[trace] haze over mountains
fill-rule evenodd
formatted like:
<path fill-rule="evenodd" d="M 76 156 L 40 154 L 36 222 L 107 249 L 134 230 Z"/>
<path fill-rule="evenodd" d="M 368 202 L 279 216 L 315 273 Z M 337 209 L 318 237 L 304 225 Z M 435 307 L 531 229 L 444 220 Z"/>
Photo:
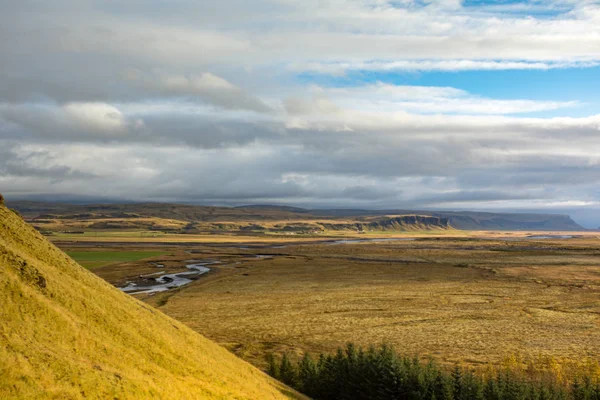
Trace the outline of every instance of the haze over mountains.
<path fill-rule="evenodd" d="M 143 203 L 80 205 L 23 201 L 16 201 L 9 204 L 27 218 L 36 221 L 57 219 L 105 219 L 116 218 L 133 220 L 142 217 L 152 217 L 189 222 L 242 222 L 287 220 L 288 221 L 319 221 L 319 225 L 325 229 L 334 230 L 356 229 L 361 230 L 404 230 L 413 228 L 442 229 L 452 228 L 464 230 L 529 230 L 552 231 L 576 231 L 585 229 L 574 221 L 567 215 L 555 214 L 461 212 L 414 210 L 371 210 L 349 209 L 327 209 L 313 210 L 295 207 L 266 205 L 256 205 L 237 207 L 220 207 L 159 203 Z M 296 227 L 302 229 L 313 229 L 309 225 Z M 244 228 L 243 224 L 237 228 Z"/>

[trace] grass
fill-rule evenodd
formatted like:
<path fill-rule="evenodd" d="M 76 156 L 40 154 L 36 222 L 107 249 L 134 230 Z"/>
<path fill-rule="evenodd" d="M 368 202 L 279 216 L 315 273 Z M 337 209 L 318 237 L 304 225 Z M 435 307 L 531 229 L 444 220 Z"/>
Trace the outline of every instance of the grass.
<path fill-rule="evenodd" d="M 0 204 L 0 332 L 0 399 L 77 399 L 90 398 L 149 399 L 281 399 L 291 397 L 302 397 L 181 323 L 119 291 L 76 263 L 8 209 Z"/>
<path fill-rule="evenodd" d="M 264 367 L 264 354 L 271 351 L 292 353 L 332 351 L 348 342 L 364 345 L 386 342 L 409 354 L 431 355 L 443 363 L 461 363 L 477 367 L 500 363 L 512 354 L 519 354 L 526 358 L 553 357 L 566 363 L 600 359 L 600 306 L 597 300 L 600 293 L 600 240 L 592 236 L 569 240 L 539 240 L 505 241 L 468 238 L 423 238 L 414 241 L 342 245 L 310 244 L 291 246 L 281 249 L 245 250 L 259 254 L 277 254 L 273 259 L 255 260 L 240 256 L 237 248 L 197 246 L 206 255 L 215 252 L 214 257 L 238 257 L 242 264 L 231 267 L 221 267 L 213 278 L 201 280 L 176 292 L 167 294 L 168 301 L 161 301 L 160 295 L 146 300 L 196 330 L 227 346 L 241 356 Z"/>
<path fill-rule="evenodd" d="M 80 233 L 68 233 L 56 232 L 51 236 L 58 238 L 69 238 L 74 239 L 83 237 L 84 238 L 110 238 L 114 237 L 117 238 L 121 237 L 130 238 L 150 238 L 161 237 L 166 234 L 163 232 L 140 230 L 87 230 Z"/>
<path fill-rule="evenodd" d="M 95 251 L 66 251 L 67 254 L 81 265 L 89 269 L 92 269 L 112 264 L 136 261 L 153 257 L 156 257 L 168 254 L 160 251 L 107 251 L 97 250 Z"/>
<path fill-rule="evenodd" d="M 196 258 L 215 258 L 223 261 L 223 266 L 213 267 L 216 272 L 181 289 L 144 300 L 255 364 L 264 368 L 264 355 L 269 352 L 299 354 L 305 351 L 316 353 L 332 351 L 350 341 L 363 345 L 386 342 L 394 345 L 403 353 L 431 356 L 444 364 L 460 363 L 477 368 L 500 364 L 516 354 L 524 360 L 550 360 L 576 372 L 578 364 L 600 360 L 600 306 L 597 299 L 600 294 L 600 240 L 596 233 L 569 240 L 532 240 L 523 238 L 536 232 L 453 232 L 433 234 L 429 232 L 386 233 L 382 235 L 342 233 L 336 238 L 411 237 L 413 241 L 367 243 L 335 245 L 317 243 L 334 237 L 294 237 L 219 235 L 167 235 L 153 248 L 168 248 L 172 255 L 165 257 L 167 268 L 182 268 L 191 250 Z M 145 262 L 131 262 L 126 267 L 108 266 L 95 271 L 104 279 L 117 284 L 157 271 Z M 132 237 L 130 245 L 119 239 L 118 249 L 153 249 L 152 242 Z M 273 259 L 254 259 L 251 254 L 275 254 Z M 85 246 L 87 242 L 75 243 L 60 242 L 60 246 Z M 268 249 L 270 245 L 288 247 Z M 110 239 L 102 244 L 110 248 Z"/>

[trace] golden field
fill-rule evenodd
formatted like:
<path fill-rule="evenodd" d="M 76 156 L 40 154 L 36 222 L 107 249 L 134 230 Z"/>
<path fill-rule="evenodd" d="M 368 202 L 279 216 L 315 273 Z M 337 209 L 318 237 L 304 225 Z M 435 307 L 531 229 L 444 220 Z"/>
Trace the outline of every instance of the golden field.
<path fill-rule="evenodd" d="M 120 284 L 139 275 L 157 271 L 151 261 L 165 263 L 168 273 L 184 269 L 185 259 L 215 259 L 224 261 L 206 276 L 179 289 L 151 296 L 139 295 L 143 300 L 257 365 L 264 366 L 264 355 L 270 352 L 330 351 L 350 341 L 365 345 L 387 342 L 403 353 L 434 357 L 444 363 L 460 363 L 471 366 L 497 365 L 516 355 L 524 359 L 550 357 L 564 362 L 600 359 L 600 239 L 592 232 L 573 239 L 526 239 L 535 232 L 496 233 L 475 232 L 458 235 L 386 235 L 396 237 L 403 236 L 415 240 L 345 244 L 320 243 L 294 238 L 255 238 L 242 244 L 238 236 L 205 242 L 163 243 L 158 247 L 169 254 L 155 259 L 99 268 L 95 272 L 112 283 Z M 132 244 L 120 243 L 121 249 L 151 248 L 157 244 L 145 243 Z M 90 243 L 62 243 L 61 247 L 90 246 Z M 258 253 L 273 258 L 255 258 Z"/>

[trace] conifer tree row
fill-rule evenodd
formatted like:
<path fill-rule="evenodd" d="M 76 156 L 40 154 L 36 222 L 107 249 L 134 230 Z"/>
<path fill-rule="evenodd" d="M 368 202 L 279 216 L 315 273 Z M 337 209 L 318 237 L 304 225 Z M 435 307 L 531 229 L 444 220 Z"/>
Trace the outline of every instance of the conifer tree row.
<path fill-rule="evenodd" d="M 600 383 L 589 378 L 577 379 L 569 388 L 553 382 L 533 382 L 508 371 L 484 378 L 457 366 L 450 371 L 437 365 L 432 361 L 425 363 L 416 358 L 411 358 L 398 355 L 392 347 L 386 345 L 364 349 L 349 343 L 345 349 L 340 349 L 334 354 L 321 354 L 316 360 L 307 353 L 296 363 L 292 363 L 286 353 L 279 360 L 270 354 L 267 359 L 269 366 L 268 371 L 270 375 L 316 400 L 600 400 Z"/>

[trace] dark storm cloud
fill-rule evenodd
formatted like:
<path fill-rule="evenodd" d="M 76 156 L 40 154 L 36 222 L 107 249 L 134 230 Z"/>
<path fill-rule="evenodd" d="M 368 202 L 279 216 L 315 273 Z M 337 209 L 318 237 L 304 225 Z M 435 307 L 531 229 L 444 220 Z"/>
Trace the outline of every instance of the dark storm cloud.
<path fill-rule="evenodd" d="M 510 200 L 520 200 L 536 198 L 535 195 L 522 192 L 509 192 L 497 190 L 458 190 L 454 191 L 437 193 L 433 195 L 427 195 L 413 199 L 413 203 L 418 204 L 422 204 L 429 206 L 439 204 L 463 202 L 495 201 Z"/>
<path fill-rule="evenodd" d="M 49 180 L 49 182 L 54 183 L 74 178 L 93 178 L 95 174 L 78 171 L 68 166 L 55 164 L 48 152 L 42 149 L 23 151 L 17 151 L 18 148 L 17 144 L 0 141 L 0 175 L 13 178 L 28 177 L 44 178 Z"/>

